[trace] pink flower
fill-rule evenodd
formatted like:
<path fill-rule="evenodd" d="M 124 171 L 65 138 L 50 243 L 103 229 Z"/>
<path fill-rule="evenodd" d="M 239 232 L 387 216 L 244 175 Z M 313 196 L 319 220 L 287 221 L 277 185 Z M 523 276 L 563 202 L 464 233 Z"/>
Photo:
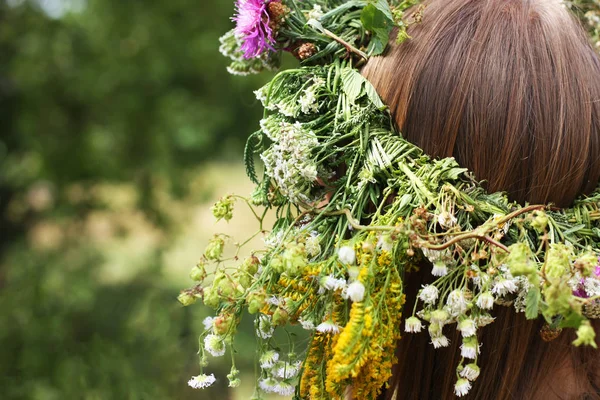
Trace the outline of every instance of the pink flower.
<path fill-rule="evenodd" d="M 267 8 L 270 1 L 275 2 L 279 2 L 279 0 L 237 0 L 236 7 L 237 15 L 232 18 L 236 23 L 235 31 L 236 35 L 240 37 L 242 42 L 241 50 L 242 50 L 246 59 L 253 58 L 258 56 L 268 49 L 274 50 L 273 46 L 275 42 L 272 29 L 269 25 L 270 17 Z"/>

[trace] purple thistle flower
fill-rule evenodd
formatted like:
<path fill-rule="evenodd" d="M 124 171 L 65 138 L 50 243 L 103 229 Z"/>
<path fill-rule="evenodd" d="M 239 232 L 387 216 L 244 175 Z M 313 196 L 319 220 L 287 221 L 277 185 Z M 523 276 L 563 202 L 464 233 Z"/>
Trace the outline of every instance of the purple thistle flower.
<path fill-rule="evenodd" d="M 237 0 L 236 7 L 237 15 L 232 18 L 236 23 L 235 33 L 242 41 L 241 49 L 246 59 L 253 58 L 258 56 L 268 49 L 274 50 L 273 46 L 275 42 L 272 29 L 269 25 L 270 17 L 267 8 L 270 0 Z M 279 2 L 279 0 L 272 0 L 274 2 Z"/>

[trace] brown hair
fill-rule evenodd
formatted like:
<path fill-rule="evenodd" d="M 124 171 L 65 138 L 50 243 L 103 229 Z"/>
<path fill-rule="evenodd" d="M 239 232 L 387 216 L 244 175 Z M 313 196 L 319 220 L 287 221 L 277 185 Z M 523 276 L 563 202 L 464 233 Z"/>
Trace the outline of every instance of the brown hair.
<path fill-rule="evenodd" d="M 557 0 L 428 0 L 421 22 L 408 29 L 412 39 L 398 46 L 392 45 L 389 54 L 369 61 L 363 70 L 390 109 L 403 135 L 435 157 L 454 156 L 460 164 L 475 172 L 478 179 L 486 179 L 489 191 L 505 190 L 515 201 L 536 203 L 553 202 L 560 206 L 568 206 L 578 194 L 589 192 L 597 186 L 600 174 L 600 62 L 581 27 Z M 600 399 L 600 352 L 572 347 L 573 332 L 564 332 L 554 341 L 546 343 L 537 335 L 542 326 L 540 321 L 529 321 L 509 308 L 495 306 L 496 321 L 482 330 L 481 374 L 467 397 L 473 399 Z M 449 349 L 434 350 L 426 333 L 406 335 L 398 344 L 398 362 L 388 391 L 381 397 L 388 399 L 453 399 L 454 370 L 459 360 L 460 337 L 454 331 Z M 407 298 L 415 299 L 418 288 L 429 279 L 429 268 L 422 268 L 422 272 L 407 276 Z M 600 332 L 597 320 L 594 327 Z"/>

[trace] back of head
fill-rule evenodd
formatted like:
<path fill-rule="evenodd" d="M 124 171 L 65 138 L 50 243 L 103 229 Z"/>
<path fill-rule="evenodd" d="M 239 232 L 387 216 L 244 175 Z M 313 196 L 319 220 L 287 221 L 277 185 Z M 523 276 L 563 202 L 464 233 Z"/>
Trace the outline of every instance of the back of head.
<path fill-rule="evenodd" d="M 507 191 L 512 199 L 522 202 L 539 203 L 553 202 L 560 206 L 569 206 L 577 195 L 591 191 L 597 186 L 600 175 L 600 62 L 581 27 L 558 0 L 428 0 L 421 21 L 407 31 L 412 38 L 400 45 L 393 45 L 385 57 L 371 58 L 362 72 L 373 84 L 390 109 L 402 134 L 429 154 L 437 157 L 454 156 L 461 165 L 473 171 L 478 179 L 487 179 L 489 191 Z M 476 399 L 600 398 L 600 359 L 597 352 L 572 348 L 572 335 L 564 333 L 553 342 L 545 343 L 537 335 L 543 323 L 529 320 L 507 308 L 498 307 L 496 322 L 483 329 L 481 357 L 486 369 L 468 397 Z M 434 350 L 426 333 L 403 337 L 398 346 L 398 363 L 386 399 L 436 399 L 453 398 L 454 366 L 458 363 L 460 336 L 456 334 L 449 349 Z M 406 278 L 407 298 L 416 298 L 416 292 L 429 277 L 423 273 L 413 273 Z"/>
<path fill-rule="evenodd" d="M 426 6 L 422 22 L 411 27 L 408 32 L 413 38 L 398 46 L 393 45 L 385 57 L 372 58 L 363 70 L 364 75 L 372 82 L 392 112 L 403 135 L 433 156 L 454 156 L 461 165 L 474 171 L 477 178 L 487 180 L 489 191 L 507 191 L 514 200 L 536 203 L 553 202 L 560 206 L 568 206 L 579 193 L 592 191 L 597 185 L 600 174 L 600 62 L 589 43 L 583 30 L 559 0 L 432 0 L 423 2 Z"/>

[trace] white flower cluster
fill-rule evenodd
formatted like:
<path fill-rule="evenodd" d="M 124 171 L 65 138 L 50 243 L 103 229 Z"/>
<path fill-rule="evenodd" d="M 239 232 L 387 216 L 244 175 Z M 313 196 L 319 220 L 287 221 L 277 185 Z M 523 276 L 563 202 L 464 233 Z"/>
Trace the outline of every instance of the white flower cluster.
<path fill-rule="evenodd" d="M 319 111 L 318 95 L 318 91 L 325 86 L 325 81 L 321 78 L 314 78 L 313 81 L 314 83 L 308 88 L 304 90 L 302 94 L 298 99 L 298 104 L 299 102 L 301 112 L 305 114 L 315 113 Z"/>
<path fill-rule="evenodd" d="M 267 393 L 272 393 L 284 396 L 292 396 L 295 390 L 295 386 L 292 380 L 298 376 L 302 365 L 300 361 L 289 362 L 280 360 L 280 354 L 273 350 L 267 350 L 260 356 L 259 363 L 261 368 L 266 378 L 261 379 L 259 382 L 260 389 Z"/>
<path fill-rule="evenodd" d="M 261 158 L 265 166 L 266 174 L 274 180 L 282 194 L 288 198 L 292 203 L 308 202 L 311 189 L 318 176 L 317 164 L 311 157 L 312 149 L 318 145 L 318 140 L 313 132 L 305 129 L 300 123 L 293 124 L 269 118 L 261 121 L 262 130 L 273 142 L 270 148 L 261 154 Z"/>

